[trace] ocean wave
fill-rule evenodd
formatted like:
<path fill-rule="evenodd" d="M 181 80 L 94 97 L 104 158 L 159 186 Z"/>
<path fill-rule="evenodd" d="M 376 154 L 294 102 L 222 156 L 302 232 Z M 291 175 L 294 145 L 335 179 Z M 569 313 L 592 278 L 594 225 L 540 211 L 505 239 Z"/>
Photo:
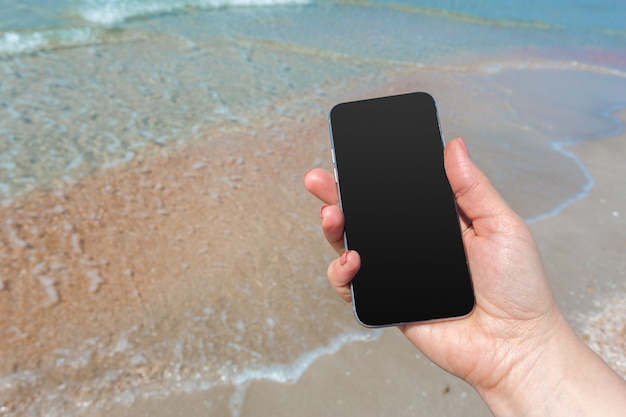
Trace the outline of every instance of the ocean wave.
<path fill-rule="evenodd" d="M 23 415 L 45 415 L 49 417 L 79 417 L 87 410 L 104 410 L 114 405 L 129 404 L 141 400 L 210 391 L 220 387 L 231 387 L 235 389 L 228 402 L 232 417 L 241 415 L 241 407 L 250 383 L 257 381 L 272 381 L 285 384 L 295 384 L 313 364 L 322 356 L 335 354 L 346 345 L 356 342 L 370 342 L 380 339 L 383 329 L 357 330 L 346 330 L 322 345 L 305 350 L 290 363 L 263 363 L 263 357 L 256 364 L 236 364 L 229 360 L 221 363 L 215 373 L 212 364 L 185 362 L 181 356 L 185 348 L 182 340 L 164 340 L 154 346 L 169 348 L 171 357 L 178 357 L 176 362 L 152 363 L 159 353 L 149 350 L 144 351 L 134 345 L 130 339 L 133 334 L 143 332 L 138 325 L 118 333 L 118 341 L 108 346 L 100 337 L 86 339 L 79 349 L 59 348 L 53 352 L 54 360 L 35 369 L 24 369 L 8 375 L 0 375 L 0 416 L 15 417 Z M 68 381 L 60 386 L 51 386 L 46 383 L 57 375 L 64 375 Z M 101 364 L 108 363 L 97 377 L 94 363 Z M 75 380 L 77 375 L 87 375 L 94 372 L 93 378 Z"/>
<path fill-rule="evenodd" d="M 183 11 L 190 8 L 211 8 L 234 7 L 261 7 L 285 5 L 303 5 L 310 4 L 313 0 L 177 0 L 173 1 L 163 0 L 87 0 L 79 12 L 82 18 L 94 24 L 105 25 L 115 25 L 133 19 L 148 16 Z"/>
<path fill-rule="evenodd" d="M 62 47 L 82 46 L 119 39 L 119 33 L 112 37 L 107 29 L 134 19 L 150 17 L 171 13 L 182 12 L 192 9 L 212 9 L 234 7 L 269 7 L 273 6 L 306 5 L 311 4 L 315 0 L 176 0 L 172 1 L 164 0 L 83 0 L 75 7 L 61 8 L 60 15 L 69 16 L 80 20 L 67 21 L 60 18 L 54 22 L 54 26 L 25 29 L 12 28 L 4 32 L 0 31 L 0 58 L 25 54 Z M 4 21 L 0 17 L 0 24 Z"/>
<path fill-rule="evenodd" d="M 72 28 L 68 29 L 56 29 L 33 32 L 23 33 L 12 31 L 6 32 L 0 36 L 0 57 L 5 56 L 12 56 L 27 53 L 31 53 L 42 50 L 66 46 L 91 44 L 98 41 L 97 34 L 91 28 Z"/>

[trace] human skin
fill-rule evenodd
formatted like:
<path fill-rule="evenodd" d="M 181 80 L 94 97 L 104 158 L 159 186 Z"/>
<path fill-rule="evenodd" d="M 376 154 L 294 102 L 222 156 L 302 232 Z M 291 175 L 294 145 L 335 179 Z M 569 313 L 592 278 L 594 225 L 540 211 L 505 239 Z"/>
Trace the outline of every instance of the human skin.
<path fill-rule="evenodd" d="M 476 297 L 476 306 L 472 314 L 464 318 L 430 323 L 418 323 L 399 326 L 404 335 L 425 355 L 444 370 L 468 382 L 478 393 L 495 416 L 598 416 L 609 417 L 626 416 L 626 382 L 580 339 L 566 321 L 557 305 L 534 238 L 525 221 L 510 208 L 486 176 L 471 160 L 465 140 L 458 138 L 449 142 L 444 150 L 445 169 L 457 203 L 463 238 Z M 329 264 L 327 274 L 331 284 L 344 300 L 351 302 L 350 282 L 360 267 L 359 253 L 344 248 L 343 232 L 344 218 L 338 203 L 338 194 L 333 174 L 320 168 L 307 171 L 304 177 L 305 187 L 324 204 L 320 210 L 322 228 L 325 238 L 340 256 Z"/>

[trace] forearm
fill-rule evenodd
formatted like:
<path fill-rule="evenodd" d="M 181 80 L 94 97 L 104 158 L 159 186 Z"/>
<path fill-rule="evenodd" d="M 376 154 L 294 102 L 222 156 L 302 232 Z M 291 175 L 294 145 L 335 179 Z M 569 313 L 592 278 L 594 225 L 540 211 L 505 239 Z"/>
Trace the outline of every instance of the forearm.
<path fill-rule="evenodd" d="M 626 417 L 626 381 L 613 370 L 580 339 L 561 317 L 555 333 L 532 352 L 523 355 L 524 359 L 511 368 L 510 374 L 496 386 L 486 389 L 477 386 L 478 392 L 496 417 L 560 417 L 592 416 L 613 417 Z"/>

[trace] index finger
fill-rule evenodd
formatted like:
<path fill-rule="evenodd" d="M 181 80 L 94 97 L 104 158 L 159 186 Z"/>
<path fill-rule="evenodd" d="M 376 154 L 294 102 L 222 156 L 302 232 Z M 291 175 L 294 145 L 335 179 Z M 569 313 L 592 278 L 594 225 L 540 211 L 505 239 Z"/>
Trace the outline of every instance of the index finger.
<path fill-rule="evenodd" d="M 334 175 L 330 172 L 321 168 L 314 168 L 305 173 L 304 178 L 304 182 L 306 189 L 326 204 L 330 204 L 334 205 L 338 204 L 338 193 Z"/>

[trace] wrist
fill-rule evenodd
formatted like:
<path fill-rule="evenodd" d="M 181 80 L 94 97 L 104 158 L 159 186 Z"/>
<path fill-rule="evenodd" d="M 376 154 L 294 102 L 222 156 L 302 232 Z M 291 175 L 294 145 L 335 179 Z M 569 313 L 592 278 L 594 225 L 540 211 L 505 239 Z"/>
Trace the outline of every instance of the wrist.
<path fill-rule="evenodd" d="M 554 318 L 554 322 L 542 332 L 540 337 L 523 341 L 509 347 L 512 359 L 502 376 L 495 385 L 475 387 L 490 409 L 496 417 L 573 416 L 623 416 L 623 411 L 626 407 L 626 382 L 616 373 L 580 339 L 566 322 L 559 312 Z"/>
<path fill-rule="evenodd" d="M 542 324 L 542 328 L 535 337 L 521 340 L 516 340 L 508 342 L 506 358 L 508 362 L 504 367 L 501 375 L 495 384 L 475 387 L 478 392 L 496 417 L 514 416 L 551 415 L 547 411 L 551 400 L 561 388 L 562 381 L 566 379 L 567 359 L 561 356 L 562 350 L 558 345 L 563 343 L 563 338 L 570 340 L 569 327 L 565 322 L 560 313 L 557 312 L 549 324 Z M 523 334 L 534 334 L 532 331 Z"/>

